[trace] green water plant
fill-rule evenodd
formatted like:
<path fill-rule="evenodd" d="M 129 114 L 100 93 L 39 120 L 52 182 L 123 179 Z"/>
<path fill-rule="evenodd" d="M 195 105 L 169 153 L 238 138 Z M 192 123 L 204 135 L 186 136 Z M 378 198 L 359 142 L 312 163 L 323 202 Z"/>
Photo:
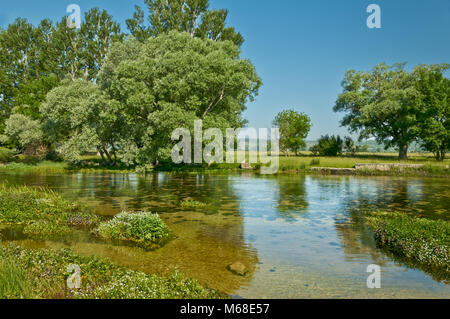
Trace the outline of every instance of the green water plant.
<path fill-rule="evenodd" d="M 186 208 L 203 208 L 207 207 L 207 204 L 199 201 L 193 200 L 185 200 L 180 203 L 180 205 L 181 207 Z"/>
<path fill-rule="evenodd" d="M 168 227 L 160 217 L 158 214 L 154 214 L 150 212 L 140 212 L 136 213 L 126 212 L 122 212 L 110 220 L 100 224 L 96 231 L 99 236 L 104 239 L 126 241 L 134 243 L 141 247 L 148 249 L 152 249 L 157 248 L 165 244 L 171 238 L 171 233 Z"/>
<path fill-rule="evenodd" d="M 378 246 L 387 250 L 394 254 L 394 256 L 402 257 L 413 262 L 426 266 L 432 270 L 440 273 L 445 272 L 440 277 L 446 279 L 450 279 L 450 222 L 443 220 L 433 220 L 411 216 L 403 213 L 377 212 L 369 215 L 366 219 L 369 226 L 373 229 L 376 242 Z"/>
<path fill-rule="evenodd" d="M 0 242 L 0 299 L 39 299 L 43 298 L 94 299 L 202 299 L 223 298 L 224 296 L 217 291 L 209 289 L 175 271 L 169 277 L 134 271 L 116 265 L 105 259 L 93 256 L 89 257 L 80 256 L 67 249 L 56 251 L 41 249 L 27 249 L 11 244 L 2 246 Z M 67 285 L 67 279 L 74 273 L 67 270 L 70 264 L 79 265 L 81 272 L 80 289 L 70 289 Z"/>
<path fill-rule="evenodd" d="M 38 188 L 23 186 L 8 186 L 4 184 L 0 184 L 0 224 L 11 225 L 23 225 L 25 234 L 42 237 L 68 234 L 71 227 L 84 227 L 89 228 L 98 224 L 99 218 L 80 205 L 71 203 L 65 200 L 58 194 L 51 190 L 44 188 Z"/>

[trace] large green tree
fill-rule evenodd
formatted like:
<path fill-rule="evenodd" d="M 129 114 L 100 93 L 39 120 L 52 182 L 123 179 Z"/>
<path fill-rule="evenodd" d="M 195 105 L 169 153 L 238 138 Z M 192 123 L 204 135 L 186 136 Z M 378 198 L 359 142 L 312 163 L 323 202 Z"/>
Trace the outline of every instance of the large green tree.
<path fill-rule="evenodd" d="M 360 139 L 374 137 L 387 148 L 393 146 L 398 148 L 400 159 L 406 159 L 409 145 L 413 141 L 418 139 L 418 121 L 417 117 L 418 109 L 418 93 L 416 88 L 414 76 L 404 69 L 404 64 L 397 64 L 390 66 L 383 63 L 374 67 L 371 72 L 356 71 L 352 70 L 347 72 L 342 83 L 343 91 L 339 96 L 334 107 L 334 112 L 346 112 L 341 124 L 349 127 L 351 132 L 359 132 Z"/>
<path fill-rule="evenodd" d="M 305 139 L 310 131 L 311 126 L 311 122 L 309 116 L 303 113 L 300 113 L 293 110 L 286 110 L 277 114 L 273 122 L 274 126 L 279 128 L 280 136 L 279 147 L 280 145 L 280 150 L 287 154 L 291 151 L 298 153 L 302 148 L 306 147 Z"/>
<path fill-rule="evenodd" d="M 209 0 L 144 0 L 149 14 L 145 22 L 145 12 L 137 5 L 133 18 L 126 21 L 128 28 L 133 36 L 140 41 L 144 41 L 150 37 L 159 35 L 173 30 L 188 33 L 193 37 L 215 40 L 229 40 L 238 46 L 241 46 L 244 40 L 241 34 L 236 32 L 234 28 L 226 26 L 226 20 L 228 15 L 228 11 L 224 9 L 218 10 L 209 10 Z"/>
<path fill-rule="evenodd" d="M 48 93 L 46 101 L 40 107 L 44 122 L 44 131 L 49 141 L 59 146 L 64 159 L 73 163 L 79 162 L 81 153 L 96 149 L 103 158 L 104 164 L 115 165 L 117 158 L 117 143 L 121 126 L 118 103 L 109 99 L 100 90 L 96 84 L 82 80 L 65 80 L 62 84 Z"/>
<path fill-rule="evenodd" d="M 112 99 L 119 102 L 126 124 L 123 129 L 123 139 L 121 151 L 124 152 L 124 161 L 142 164 L 157 163 L 159 159 L 169 157 L 171 146 L 171 132 L 178 127 L 192 128 L 195 119 L 202 119 L 205 127 L 217 127 L 221 129 L 242 127 L 245 122 L 242 117 L 246 102 L 253 99 L 257 93 L 261 82 L 250 60 L 239 59 L 240 50 L 230 41 L 216 41 L 191 37 L 188 33 L 172 31 L 166 34 L 150 38 L 144 44 L 132 38 L 122 43 L 117 42 L 112 47 L 105 61 L 99 76 L 99 83 Z"/>
<path fill-rule="evenodd" d="M 445 159 L 446 153 L 450 147 L 450 79 L 444 77 L 443 73 L 449 69 L 450 65 L 445 64 L 431 66 L 422 65 L 415 68 L 414 73 L 417 78 L 416 87 L 419 93 L 419 107 L 418 118 L 419 134 L 423 147 L 427 150 L 434 153 L 437 160 L 441 161 Z"/>

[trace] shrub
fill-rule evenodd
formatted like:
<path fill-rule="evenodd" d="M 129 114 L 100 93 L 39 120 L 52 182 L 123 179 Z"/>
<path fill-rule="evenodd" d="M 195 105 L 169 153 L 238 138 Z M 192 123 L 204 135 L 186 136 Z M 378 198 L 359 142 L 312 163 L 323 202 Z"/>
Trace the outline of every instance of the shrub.
<path fill-rule="evenodd" d="M 150 249 L 158 247 L 164 244 L 170 237 L 170 231 L 166 224 L 161 219 L 158 214 L 153 214 L 149 212 L 132 213 L 124 212 L 117 215 L 109 221 L 103 223 L 97 228 L 97 232 L 100 237 L 106 239 L 129 241 L 133 242 L 144 248 Z"/>
<path fill-rule="evenodd" d="M 320 159 L 316 158 L 318 159 L 312 159 L 310 163 L 310 166 L 319 165 L 320 165 Z"/>
<path fill-rule="evenodd" d="M 5 148 L 1 148 L 0 146 L 0 163 L 7 163 L 12 161 L 13 159 L 13 155 L 14 155 L 13 151 Z"/>
<path fill-rule="evenodd" d="M 343 144 L 343 142 L 339 135 L 337 136 L 332 135 L 334 136 L 325 135 L 320 138 L 317 145 L 318 149 L 318 153 L 322 156 L 336 156 L 342 154 Z"/>
<path fill-rule="evenodd" d="M 367 219 L 368 224 L 374 229 L 374 234 L 377 245 L 390 251 L 395 255 L 406 258 L 433 268 L 442 270 L 447 273 L 446 277 L 450 278 L 450 245 L 449 241 L 450 235 L 450 222 L 439 220 L 431 220 L 407 215 L 400 213 L 372 213 Z"/>

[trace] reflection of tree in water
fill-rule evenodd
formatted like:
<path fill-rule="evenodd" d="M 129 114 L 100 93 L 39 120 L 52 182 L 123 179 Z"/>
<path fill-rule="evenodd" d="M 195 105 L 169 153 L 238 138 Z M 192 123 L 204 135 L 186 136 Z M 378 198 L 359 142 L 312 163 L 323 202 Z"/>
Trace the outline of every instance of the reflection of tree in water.
<path fill-rule="evenodd" d="M 435 213 L 443 204 L 442 199 L 448 197 L 448 189 L 442 185 L 426 185 L 426 181 L 416 180 L 380 178 L 375 180 L 359 181 L 351 186 L 350 183 L 338 183 L 341 194 L 346 194 L 338 210 L 340 214 L 336 217 L 335 226 L 343 245 L 344 253 L 348 259 L 357 258 L 362 255 L 370 255 L 374 263 L 382 266 L 393 260 L 411 268 L 418 268 L 430 274 L 434 279 L 439 281 L 446 277 L 428 267 L 400 258 L 381 250 L 377 249 L 372 230 L 364 222 L 364 217 L 367 212 L 379 210 L 394 211 L 401 211 L 406 213 L 434 218 L 443 218 Z M 436 201 L 431 199 L 441 199 Z"/>
<path fill-rule="evenodd" d="M 16 182 L 38 186 L 48 186 L 63 194 L 67 199 L 88 203 L 95 207 L 97 212 L 101 214 L 109 210 L 108 215 L 114 215 L 124 209 L 135 211 L 146 210 L 160 213 L 169 226 L 174 231 L 176 238 L 166 246 L 154 252 L 149 252 L 125 246 L 86 244 L 86 249 L 91 253 L 110 258 L 114 262 L 134 269 L 153 273 L 164 272 L 175 267 L 187 276 L 195 278 L 213 288 L 217 288 L 225 292 L 233 292 L 251 280 L 258 263 L 257 251 L 246 241 L 243 218 L 240 214 L 238 200 L 232 185 L 234 181 L 227 175 L 208 176 L 188 174 L 184 175 L 156 173 L 143 177 L 132 174 L 82 174 L 29 177 L 25 182 L 23 177 L 17 178 Z M 245 277 L 235 275 L 226 269 L 227 265 L 239 262 L 246 266 L 248 273 Z M 194 200 L 209 204 L 206 209 L 180 208 L 180 202 L 184 200 Z M 74 243 L 79 247 L 85 244 L 80 242 Z"/>
<path fill-rule="evenodd" d="M 293 176 L 285 177 L 285 176 L 276 178 L 278 185 L 278 201 L 277 209 L 279 216 L 287 221 L 291 220 L 296 220 L 299 214 L 303 213 L 307 210 L 308 206 L 306 186 L 305 184 L 306 178 L 303 174 L 299 176 Z"/>

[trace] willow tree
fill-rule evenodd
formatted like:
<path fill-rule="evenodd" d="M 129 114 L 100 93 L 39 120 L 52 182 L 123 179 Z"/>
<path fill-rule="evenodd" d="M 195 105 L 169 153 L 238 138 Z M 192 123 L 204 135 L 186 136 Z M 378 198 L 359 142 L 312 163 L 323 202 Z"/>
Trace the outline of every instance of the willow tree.
<path fill-rule="evenodd" d="M 406 159 L 410 143 L 418 139 L 418 120 L 417 115 L 419 107 L 417 90 L 415 86 L 416 81 L 414 75 L 404 70 L 404 64 L 397 64 L 390 66 L 383 63 L 374 67 L 371 72 L 367 72 L 351 70 L 347 72 L 342 83 L 343 91 L 339 96 L 334 107 L 334 112 L 346 112 L 341 124 L 348 127 L 351 132 L 358 132 L 361 139 L 375 137 L 378 142 L 384 144 L 386 148 L 395 147 L 399 150 L 399 159 Z"/>
<path fill-rule="evenodd" d="M 46 101 L 41 105 L 40 110 L 42 114 L 44 131 L 48 140 L 53 143 L 58 144 L 64 159 L 73 163 L 79 162 L 82 153 L 96 149 L 102 157 L 105 164 L 113 166 L 117 160 L 117 141 L 121 126 L 117 102 L 112 101 L 102 93 L 96 84 L 82 80 L 64 80 L 61 85 L 55 88 L 47 94 Z"/>
<path fill-rule="evenodd" d="M 256 96 L 261 82 L 250 60 L 239 59 L 240 49 L 230 41 L 216 41 L 191 37 L 189 33 L 172 31 L 166 34 L 150 38 L 144 44 L 132 38 L 122 43 L 116 42 L 109 52 L 99 76 L 99 83 L 104 91 L 108 93 L 109 97 L 120 104 L 120 113 L 124 116 L 125 122 L 122 132 L 121 152 L 124 152 L 124 161 L 142 164 L 151 162 L 157 163 L 158 159 L 170 157 L 172 131 L 177 128 L 192 128 L 195 119 L 202 119 L 205 127 L 216 127 L 221 129 L 242 127 L 245 122 L 241 114 L 246 108 L 245 104 Z"/>

